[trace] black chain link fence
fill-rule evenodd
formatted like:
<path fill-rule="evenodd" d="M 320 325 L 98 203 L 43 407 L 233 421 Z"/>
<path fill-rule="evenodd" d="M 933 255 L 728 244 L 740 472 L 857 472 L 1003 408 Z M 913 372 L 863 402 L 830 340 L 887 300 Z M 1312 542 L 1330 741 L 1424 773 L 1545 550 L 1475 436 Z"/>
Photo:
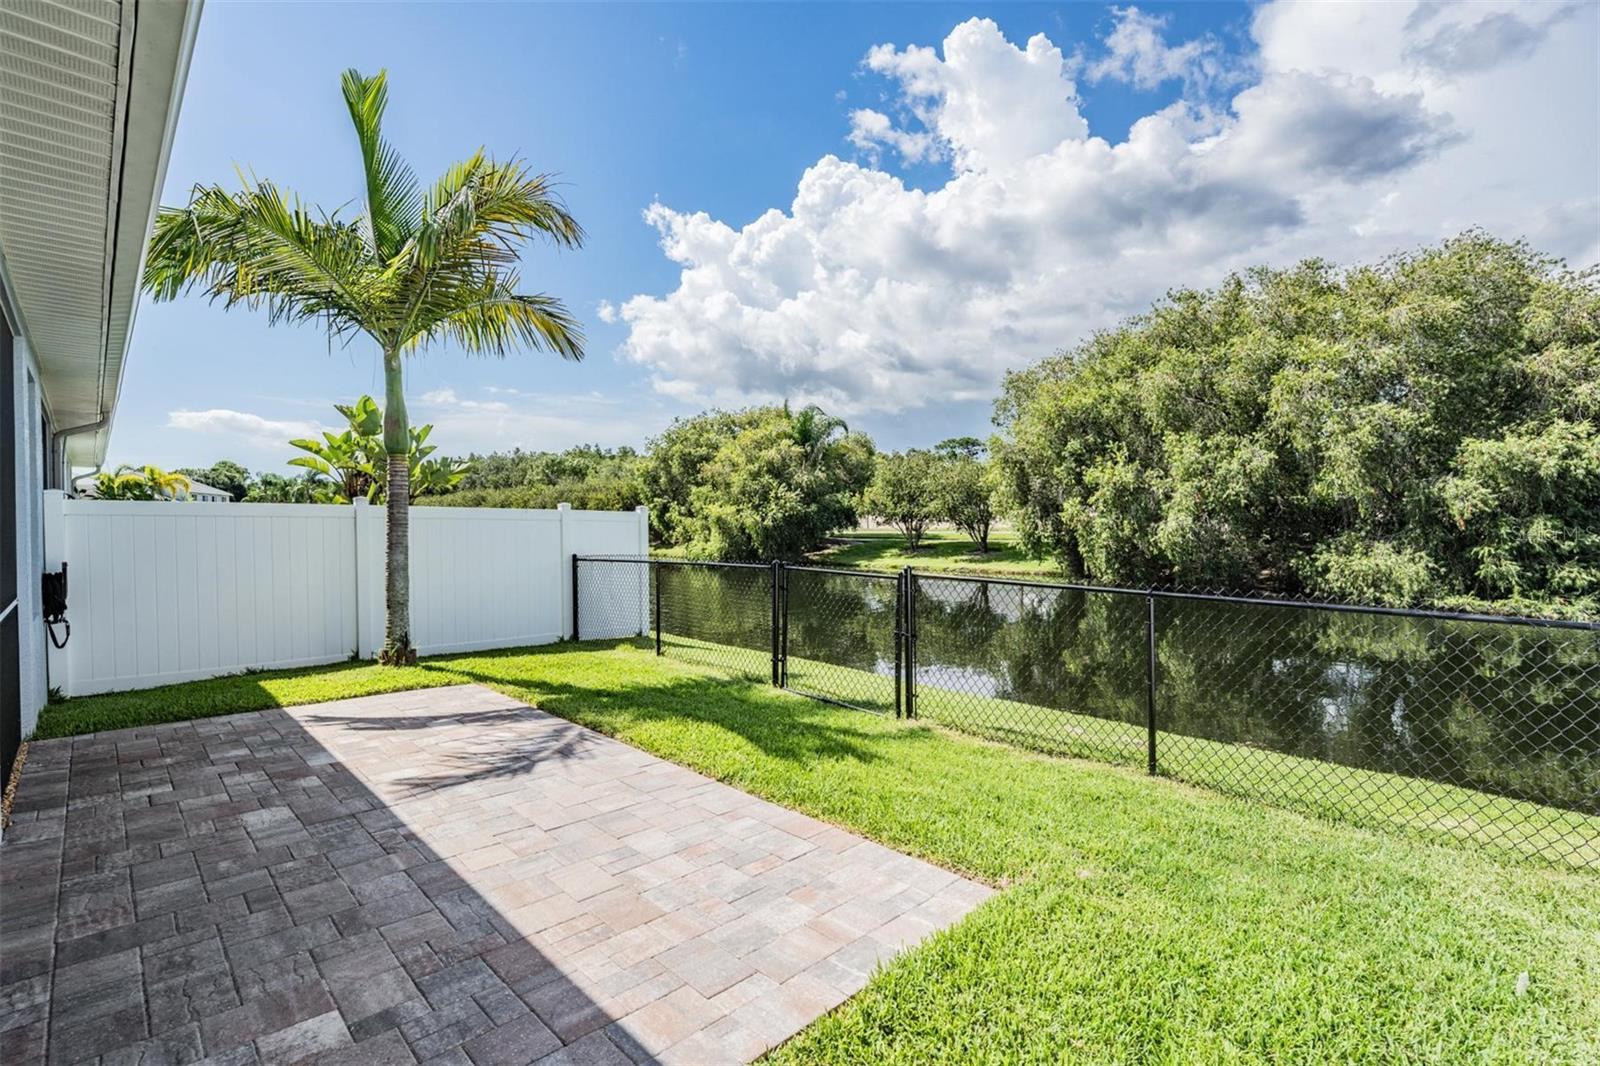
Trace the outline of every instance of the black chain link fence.
<path fill-rule="evenodd" d="M 891 574 L 792 566 L 780 567 L 780 684 L 802 694 L 868 711 L 900 713 L 901 669 L 898 613 L 901 601 L 901 577 Z"/>
<path fill-rule="evenodd" d="M 578 636 L 582 640 L 654 635 L 659 653 L 717 668 L 742 679 L 777 681 L 774 669 L 774 569 L 771 565 L 648 559 L 639 557 L 613 556 L 609 557 L 574 557 Z"/>
<path fill-rule="evenodd" d="M 1352 822 L 1454 837 L 1513 853 L 1600 870 L 1600 629 L 1595 623 L 1521 619 L 912 573 L 889 574 L 798 566 L 585 558 L 576 564 L 581 638 L 654 634 L 659 651 L 858 709 L 910 716 L 1028 749 L 1131 765 L 1225 792 Z"/>

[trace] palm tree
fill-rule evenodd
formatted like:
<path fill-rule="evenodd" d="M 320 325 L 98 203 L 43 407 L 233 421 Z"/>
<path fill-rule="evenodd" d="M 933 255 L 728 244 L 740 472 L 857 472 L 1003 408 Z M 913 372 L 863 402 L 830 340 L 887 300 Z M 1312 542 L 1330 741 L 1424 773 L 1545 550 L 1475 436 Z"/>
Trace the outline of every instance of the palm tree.
<path fill-rule="evenodd" d="M 580 360 L 583 341 L 581 328 L 559 300 L 548 295 L 518 293 L 518 244 L 540 234 L 562 247 L 581 246 L 584 232 L 551 189 L 549 179 L 516 162 L 496 163 L 481 150 L 451 167 L 426 191 L 380 133 L 387 96 L 385 71 L 368 78 L 351 69 L 342 77 L 342 88 L 361 153 L 365 183 L 365 210 L 353 220 L 312 210 L 271 182 L 250 178 L 233 194 L 217 186 L 195 186 L 187 208 L 164 208 L 157 217 L 143 285 L 160 301 L 197 287 L 225 305 L 266 309 L 270 323 L 322 321 L 332 336 L 368 335 L 380 348 L 386 384 L 382 428 L 387 467 L 387 634 L 380 661 L 401 664 L 415 659 L 409 636 L 408 532 L 410 435 L 403 391 L 403 357 L 438 341 L 452 341 L 467 352 L 501 355 L 521 345 Z"/>
<path fill-rule="evenodd" d="M 95 497 L 102 500 L 135 501 L 178 500 L 190 490 L 191 482 L 187 476 L 148 464 L 141 467 L 130 464 L 121 464 L 112 472 L 98 474 L 95 484 Z"/>
<path fill-rule="evenodd" d="M 786 401 L 783 412 L 790 417 L 793 440 L 803 449 L 807 469 L 815 468 L 836 434 L 848 432 L 848 427 L 842 419 L 828 414 L 815 404 L 808 405 L 796 413 L 791 414 Z"/>
<path fill-rule="evenodd" d="M 177 499 L 191 489 L 191 480 L 186 476 L 177 472 L 170 472 L 155 465 L 147 464 L 141 468 L 140 472 L 156 498 Z"/>

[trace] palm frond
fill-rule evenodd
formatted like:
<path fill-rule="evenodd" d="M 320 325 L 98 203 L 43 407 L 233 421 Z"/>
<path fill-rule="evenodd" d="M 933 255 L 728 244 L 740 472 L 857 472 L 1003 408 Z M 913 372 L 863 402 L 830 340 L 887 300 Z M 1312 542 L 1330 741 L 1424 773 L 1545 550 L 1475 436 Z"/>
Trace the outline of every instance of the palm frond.
<path fill-rule="evenodd" d="M 381 135 L 381 124 L 387 101 L 386 70 L 368 78 L 351 68 L 342 75 L 342 89 L 361 150 L 367 197 L 366 234 L 376 257 L 385 264 L 412 238 L 422 217 L 422 206 L 419 182 L 404 160 Z"/>
<path fill-rule="evenodd" d="M 513 251 L 515 243 L 542 234 L 560 247 L 580 247 L 586 234 L 551 187 L 549 176 L 531 173 L 520 162 L 497 163 L 487 158 L 481 149 L 471 157 L 449 168 L 428 193 L 418 237 L 419 251 L 425 260 L 456 250 L 458 241 L 478 239 L 490 247 Z"/>
<path fill-rule="evenodd" d="M 449 320 L 481 322 L 482 316 L 474 307 L 512 308 L 520 298 L 514 298 L 519 244 L 530 236 L 543 233 L 560 246 L 577 247 L 584 238 L 583 230 L 550 188 L 546 176 L 530 174 L 520 163 L 498 164 L 479 152 L 449 169 L 428 193 L 422 226 L 402 257 L 406 264 L 405 276 L 395 275 L 394 282 L 410 294 L 410 304 L 398 328 L 409 347 L 422 347 L 437 336 L 448 335 L 467 345 L 480 336 L 493 346 L 481 350 L 502 354 L 518 340 L 574 358 L 582 358 L 581 328 L 559 303 L 543 296 L 528 296 L 520 307 L 491 313 L 505 323 L 524 323 L 508 331 L 456 329 Z"/>
<path fill-rule="evenodd" d="M 585 235 L 545 175 L 534 173 L 520 162 L 497 163 L 481 150 L 451 167 L 425 191 L 381 133 L 387 98 L 386 74 L 366 77 L 351 69 L 342 78 L 343 95 L 361 147 L 367 209 L 356 222 L 310 212 L 296 198 L 267 181 L 246 179 L 242 191 L 230 193 L 217 186 L 196 186 L 187 207 L 159 212 L 143 283 L 158 301 L 192 290 L 204 291 L 214 300 L 266 309 L 271 323 L 322 319 L 332 334 L 368 333 L 386 353 L 419 349 L 436 340 L 453 340 L 465 350 L 503 355 L 517 346 L 545 349 L 575 360 L 583 355 L 582 327 L 560 301 L 544 294 L 517 294 L 520 245 L 538 235 L 561 247 L 580 247 Z"/>
<path fill-rule="evenodd" d="M 156 300 L 169 300 L 196 286 L 230 307 L 237 303 L 266 308 L 273 322 L 327 316 L 338 330 L 353 328 L 381 296 L 360 237 L 354 228 L 333 218 L 316 218 L 302 204 L 267 181 L 231 194 L 218 186 L 197 186 L 187 208 L 163 208 L 158 215 L 142 281 Z"/>
<path fill-rule="evenodd" d="M 568 359 L 579 360 L 583 357 L 583 335 L 581 326 L 558 299 L 542 294 L 517 294 L 514 275 L 509 281 L 498 281 L 479 297 L 453 301 L 429 326 L 426 337 L 444 336 L 466 350 L 502 356 L 519 346 L 548 350 Z"/>

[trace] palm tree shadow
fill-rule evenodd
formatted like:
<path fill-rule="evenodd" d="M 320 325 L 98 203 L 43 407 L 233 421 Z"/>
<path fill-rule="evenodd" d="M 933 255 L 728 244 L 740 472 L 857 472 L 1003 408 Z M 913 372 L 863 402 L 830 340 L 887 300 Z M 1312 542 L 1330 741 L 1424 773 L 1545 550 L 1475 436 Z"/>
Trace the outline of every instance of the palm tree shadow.
<path fill-rule="evenodd" d="M 427 772 L 388 779 L 386 784 L 408 796 L 469 783 L 520 777 L 533 772 L 542 764 L 580 761 L 592 755 L 597 740 L 594 734 L 565 720 L 531 708 L 523 707 L 439 714 L 375 715 L 309 714 L 302 716 L 305 723 L 364 732 L 451 730 L 451 736 L 435 745 L 434 759 Z M 529 731 L 528 724 L 538 724 L 537 731 Z"/>
<path fill-rule="evenodd" d="M 512 668 L 501 672 L 485 665 L 499 656 L 484 656 L 467 663 L 418 664 L 422 669 L 438 669 L 460 679 L 480 683 L 532 701 L 539 710 L 605 733 L 618 733 L 627 727 L 651 723 L 700 722 L 734 734 L 764 754 L 802 767 L 829 761 L 875 762 L 883 758 L 876 747 L 886 739 L 909 741 L 921 738 L 927 730 L 911 728 L 886 732 L 861 728 L 852 721 L 861 713 L 802 698 L 775 699 L 771 685 L 712 677 L 677 677 L 665 683 L 627 683 L 610 676 L 598 676 L 593 684 L 541 681 Z M 544 746 L 581 744 L 582 729 L 574 736 L 551 730 L 549 740 L 529 747 L 511 745 L 496 758 L 495 765 L 475 771 L 478 779 L 514 775 L 553 755 Z M 503 657 L 509 665 L 517 659 L 527 660 L 527 648 Z"/>

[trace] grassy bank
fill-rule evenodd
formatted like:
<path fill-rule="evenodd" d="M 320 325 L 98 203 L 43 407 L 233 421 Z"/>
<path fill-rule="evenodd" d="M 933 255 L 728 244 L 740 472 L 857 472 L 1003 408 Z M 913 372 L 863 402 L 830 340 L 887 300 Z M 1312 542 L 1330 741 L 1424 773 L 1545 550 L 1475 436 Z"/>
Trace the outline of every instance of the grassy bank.
<path fill-rule="evenodd" d="M 1531 858 L 1600 871 L 1600 817 L 1491 794 L 1464 787 L 1158 730 L 1158 763 L 1161 774 L 1235 795 L 1361 826 L 1406 832 L 1495 850 L 1517 858 Z M 925 681 L 918 685 L 917 712 L 920 720 L 1043 754 L 1089 759 L 1134 768 L 1146 767 L 1148 735 L 1141 706 L 1074 712 L 945 689 Z M 888 714 L 896 712 L 893 678 L 793 656 L 788 659 L 788 685 L 796 691 Z M 766 670 L 766 653 L 668 636 L 667 649 L 671 656 L 760 681 Z"/>
<path fill-rule="evenodd" d="M 47 709 L 42 732 L 50 735 L 465 681 L 485 684 L 755 793 L 1007 889 L 971 917 L 886 968 L 859 995 L 771 1056 L 783 1063 L 1144 1061 L 1585 1062 L 1600 1056 L 1600 898 L 1596 878 L 1322 821 L 1115 767 L 1039 755 L 919 724 L 848 711 L 653 655 L 640 642 L 577 645 L 436 659 L 402 671 L 353 666 L 213 680 L 147 692 L 72 700 Z"/>
<path fill-rule="evenodd" d="M 987 552 L 978 552 L 970 539 L 960 532 L 949 530 L 930 530 L 915 552 L 906 550 L 903 536 L 896 530 L 853 530 L 840 536 L 841 544 L 816 554 L 814 561 L 827 565 L 893 571 L 909 566 L 928 572 L 958 572 L 999 576 L 1044 575 L 1060 578 L 1060 571 L 1048 560 L 1026 555 L 1010 530 L 997 530 L 991 535 Z"/>
<path fill-rule="evenodd" d="M 903 537 L 897 530 L 859 529 L 839 534 L 837 544 L 814 554 L 809 561 L 821 565 L 893 571 L 909 566 L 928 572 L 987 574 L 995 576 L 1044 576 L 1060 580 L 1060 572 L 1051 561 L 1026 555 L 1010 530 L 998 530 L 991 535 L 988 552 L 978 552 L 970 539 L 955 530 L 930 530 L 915 552 L 906 550 Z M 652 555 L 662 558 L 689 558 L 686 548 L 675 546 L 653 548 Z"/>

